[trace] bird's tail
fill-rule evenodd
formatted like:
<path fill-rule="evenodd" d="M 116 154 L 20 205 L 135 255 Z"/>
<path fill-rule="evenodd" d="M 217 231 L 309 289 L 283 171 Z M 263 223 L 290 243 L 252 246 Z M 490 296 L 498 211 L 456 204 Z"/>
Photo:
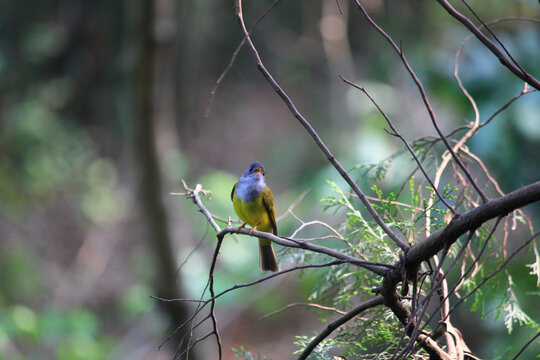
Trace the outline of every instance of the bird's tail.
<path fill-rule="evenodd" d="M 263 271 L 269 271 L 276 272 L 279 270 L 277 260 L 275 254 L 273 250 L 272 243 L 267 239 L 259 238 L 260 265 Z"/>

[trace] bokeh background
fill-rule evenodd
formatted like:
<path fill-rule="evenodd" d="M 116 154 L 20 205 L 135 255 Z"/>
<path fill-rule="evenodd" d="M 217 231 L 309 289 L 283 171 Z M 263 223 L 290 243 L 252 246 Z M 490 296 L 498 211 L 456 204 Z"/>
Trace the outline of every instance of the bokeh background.
<path fill-rule="evenodd" d="M 182 178 L 192 187 L 199 182 L 213 194 L 205 200 L 210 210 L 221 217 L 234 216 L 229 199 L 231 187 L 252 160 L 264 162 L 279 216 L 304 191 L 312 189 L 294 211 L 304 220 L 321 219 L 337 226 L 343 218 L 339 213 L 323 212 L 319 201 L 330 192 L 327 180 L 339 181 L 339 177 L 255 67 L 251 54 L 243 48 L 210 102 L 210 93 L 242 38 L 233 11 L 233 1 L 109 0 L 1 1 L 0 5 L 0 359 L 170 359 L 179 341 L 175 336 L 157 352 L 158 345 L 193 306 L 159 302 L 149 296 L 198 298 L 204 286 L 215 243 L 214 234 L 190 200 L 169 194 L 183 192 Z M 282 1 L 260 23 L 252 36 L 268 68 L 346 168 L 378 162 L 402 148 L 400 142 L 383 132 L 384 121 L 361 93 L 342 83 L 338 74 L 367 88 L 408 140 L 435 133 L 415 87 L 396 55 L 349 1 L 314 0 L 310 1 Z M 363 2 L 374 18 L 397 42 L 402 41 L 405 54 L 425 86 L 444 132 L 473 120 L 474 112 L 453 78 L 454 55 L 468 33 L 433 1 L 394 1 L 368 0 Z M 290 358 L 295 335 L 311 335 L 324 327 L 316 314 L 297 306 L 267 318 L 260 318 L 292 302 L 306 302 L 317 276 L 316 272 L 299 277 L 294 274 L 227 295 L 218 304 L 218 316 L 227 360 L 233 357 L 230 347 L 240 347 L 278 359 Z M 533 92 L 516 101 L 470 142 L 468 147 L 484 161 L 505 192 L 540 179 L 540 95 Z M 459 64 L 462 81 L 477 102 L 483 121 L 522 89 L 523 85 L 474 39 L 467 43 Z M 216 277 L 218 290 L 259 277 L 256 243 L 244 237 L 226 239 L 219 259 Z M 532 21 L 507 20 L 492 27 L 523 67 L 540 78 L 540 25 Z M 465 315 L 472 348 L 483 357 L 532 336 L 530 330 L 507 335 L 501 319 L 480 323 L 477 313 Z M 486 21 L 501 17 L 540 18 L 538 1 L 469 1 Z M 522 265 L 535 261 L 529 250 L 515 266 L 523 293 L 539 292 L 535 280 Z M 245 16 L 249 27 L 271 2 L 256 0 L 245 2 Z M 215 343 L 211 339 L 197 346 L 199 360 L 215 358 Z M 392 189 L 406 176 L 397 167 L 383 185 Z M 280 234 L 289 234 L 298 223 L 289 216 L 279 223 Z M 526 208 L 538 229 L 539 207 Z M 534 310 L 535 303 L 524 296 L 524 306 Z M 365 191 L 371 185 L 356 172 Z M 318 235 L 323 230 L 315 228 L 304 234 Z"/>

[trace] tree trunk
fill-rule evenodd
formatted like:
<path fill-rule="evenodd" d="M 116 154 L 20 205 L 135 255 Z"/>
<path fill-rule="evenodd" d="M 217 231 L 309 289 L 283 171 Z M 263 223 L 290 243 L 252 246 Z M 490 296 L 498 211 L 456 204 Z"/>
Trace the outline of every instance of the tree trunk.
<path fill-rule="evenodd" d="M 154 253 L 155 263 L 158 267 L 158 276 L 155 282 L 155 288 L 159 296 L 165 298 L 183 298 L 181 291 L 181 286 L 176 278 L 176 265 L 168 228 L 166 211 L 162 198 L 160 169 L 155 146 L 155 139 L 153 119 L 153 92 L 155 45 L 153 35 L 155 11 L 154 0 L 139 0 L 136 4 L 134 24 L 135 40 L 137 48 L 134 72 L 133 106 L 134 122 L 134 161 L 139 180 L 138 196 L 142 217 L 150 246 Z M 187 319 L 188 309 L 184 302 L 172 302 L 165 305 L 170 315 L 172 326 L 175 327 L 181 324 Z M 190 359 L 196 359 L 194 354 L 190 354 Z"/>

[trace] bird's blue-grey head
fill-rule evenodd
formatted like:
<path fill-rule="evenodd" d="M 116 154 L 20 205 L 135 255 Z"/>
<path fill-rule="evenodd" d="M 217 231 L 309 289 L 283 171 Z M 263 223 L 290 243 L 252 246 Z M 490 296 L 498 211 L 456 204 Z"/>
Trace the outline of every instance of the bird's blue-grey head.
<path fill-rule="evenodd" d="M 236 194 L 239 199 L 245 202 L 252 201 L 259 196 L 266 186 L 265 179 L 264 177 L 265 173 L 264 165 L 259 162 L 253 162 L 242 175 L 236 187 Z"/>

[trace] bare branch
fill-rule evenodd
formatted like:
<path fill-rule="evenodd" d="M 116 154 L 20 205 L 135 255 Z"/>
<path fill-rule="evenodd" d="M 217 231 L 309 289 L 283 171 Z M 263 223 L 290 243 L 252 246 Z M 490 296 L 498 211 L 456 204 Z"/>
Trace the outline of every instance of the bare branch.
<path fill-rule="evenodd" d="M 315 308 L 317 309 L 330 311 L 338 313 L 342 315 L 346 315 L 346 311 L 340 310 L 334 307 L 325 306 L 315 303 L 305 303 L 297 302 L 295 303 L 291 303 L 281 308 L 271 312 L 261 317 L 260 318 L 260 319 L 264 319 L 282 312 L 286 310 L 287 309 L 297 306 L 303 306 Z M 362 318 L 362 320 L 367 320 L 364 318 Z"/>
<path fill-rule="evenodd" d="M 480 22 L 483 28 L 485 28 L 493 37 L 496 41 L 501 47 L 508 56 L 514 65 L 523 73 L 525 73 L 525 71 L 513 57 L 504 45 L 490 28 L 474 10 L 465 0 L 461 0 L 461 1 L 469 10 Z"/>

